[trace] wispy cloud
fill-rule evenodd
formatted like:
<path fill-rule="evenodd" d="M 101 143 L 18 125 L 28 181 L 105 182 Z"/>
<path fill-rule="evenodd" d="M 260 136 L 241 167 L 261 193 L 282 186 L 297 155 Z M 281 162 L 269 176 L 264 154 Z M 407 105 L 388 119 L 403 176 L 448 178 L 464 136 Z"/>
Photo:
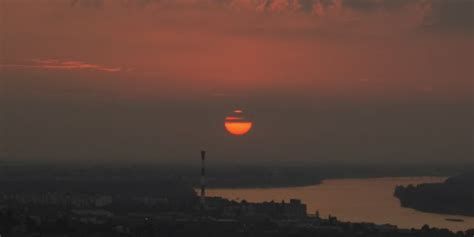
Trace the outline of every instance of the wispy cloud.
<path fill-rule="evenodd" d="M 106 72 L 113 73 L 122 71 L 122 68 L 118 67 L 111 67 L 79 61 L 71 61 L 69 60 L 65 61 L 53 59 L 34 59 L 32 60 L 28 60 L 22 63 L 10 63 L 0 64 L 0 66 L 8 68 L 29 68 L 33 69 L 56 70 L 90 70 Z"/>

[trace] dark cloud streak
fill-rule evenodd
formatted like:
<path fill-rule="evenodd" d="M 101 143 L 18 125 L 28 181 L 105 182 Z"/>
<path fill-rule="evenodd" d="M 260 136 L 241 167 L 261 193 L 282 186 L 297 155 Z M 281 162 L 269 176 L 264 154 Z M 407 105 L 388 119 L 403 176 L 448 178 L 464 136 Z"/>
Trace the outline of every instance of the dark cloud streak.
<path fill-rule="evenodd" d="M 177 1 L 155 0 L 124 0 L 119 3 L 126 7 L 144 7 L 148 5 L 156 4 L 164 6 L 183 5 L 190 6 L 198 8 L 204 6 L 220 7 L 226 9 L 232 8 L 252 10 L 257 12 L 276 13 L 281 13 L 287 11 L 296 11 L 317 16 L 322 13 L 314 9 L 326 11 L 329 9 L 335 9 L 341 11 L 358 12 L 362 14 L 369 14 L 379 11 L 394 11 L 411 6 L 416 6 L 430 10 L 425 12 L 420 12 L 420 14 L 425 14 L 423 27 L 427 27 L 437 29 L 460 30 L 474 32 L 474 1 L 468 0 L 456 0 L 452 1 L 440 0 L 340 0 L 257 0 L 252 2 L 237 0 L 214 0 L 198 2 L 194 1 Z M 103 8 L 109 2 L 103 0 L 72 0 L 70 5 L 75 6 Z"/>
<path fill-rule="evenodd" d="M 465 0 L 447 1 L 439 0 L 434 3 L 435 9 L 433 13 L 436 25 L 446 29 L 456 29 L 467 30 L 472 32 L 474 29 L 474 1 L 470 0 Z"/>

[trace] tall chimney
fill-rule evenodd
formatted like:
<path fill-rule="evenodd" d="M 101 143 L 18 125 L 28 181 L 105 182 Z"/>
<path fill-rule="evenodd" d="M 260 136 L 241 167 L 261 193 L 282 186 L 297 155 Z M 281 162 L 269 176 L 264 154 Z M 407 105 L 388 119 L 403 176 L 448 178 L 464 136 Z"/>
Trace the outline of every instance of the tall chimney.
<path fill-rule="evenodd" d="M 200 197 L 201 207 L 203 210 L 205 207 L 205 186 L 206 188 L 205 179 L 205 157 L 206 151 L 202 150 L 201 153 L 201 193 Z"/>

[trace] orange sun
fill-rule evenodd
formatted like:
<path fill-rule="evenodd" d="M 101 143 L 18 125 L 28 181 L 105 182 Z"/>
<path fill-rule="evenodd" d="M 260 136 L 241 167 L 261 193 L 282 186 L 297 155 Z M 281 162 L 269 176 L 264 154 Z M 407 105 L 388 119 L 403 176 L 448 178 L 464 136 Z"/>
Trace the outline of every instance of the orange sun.
<path fill-rule="evenodd" d="M 235 110 L 232 116 L 230 116 L 226 117 L 225 122 L 224 124 L 227 131 L 231 134 L 237 136 L 245 135 L 247 133 L 251 130 L 253 124 L 251 121 L 247 120 L 243 117 L 242 116 L 243 111 L 241 110 Z"/>
<path fill-rule="evenodd" d="M 249 132 L 252 126 L 252 123 L 250 122 L 228 122 L 226 120 L 225 124 L 225 127 L 230 134 L 238 136 L 243 135 Z"/>

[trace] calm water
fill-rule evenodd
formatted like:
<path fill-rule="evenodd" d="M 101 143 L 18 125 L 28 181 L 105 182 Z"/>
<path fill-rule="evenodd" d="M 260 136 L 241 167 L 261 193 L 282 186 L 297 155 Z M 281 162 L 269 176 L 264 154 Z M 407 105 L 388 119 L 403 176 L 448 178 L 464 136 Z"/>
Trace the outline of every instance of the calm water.
<path fill-rule="evenodd" d="M 370 222 L 382 224 L 388 223 L 396 225 L 402 228 L 420 228 L 423 224 L 427 224 L 433 227 L 446 228 L 456 231 L 474 228 L 474 217 L 434 214 L 421 212 L 411 209 L 401 207 L 398 200 L 393 196 L 393 192 L 396 185 L 402 185 L 439 182 L 443 182 L 446 178 L 432 177 L 399 177 L 393 178 L 353 179 L 342 179 L 326 180 L 320 185 L 301 187 L 277 188 L 225 189 L 208 189 L 208 196 L 218 196 L 235 200 L 245 200 L 253 202 L 289 200 L 291 198 L 301 199 L 308 206 L 308 213 L 313 214 L 318 210 L 321 216 L 333 215 L 344 221 L 361 222 Z M 465 222 L 456 222 L 446 221 L 445 218 L 454 218 L 463 219 Z"/>

